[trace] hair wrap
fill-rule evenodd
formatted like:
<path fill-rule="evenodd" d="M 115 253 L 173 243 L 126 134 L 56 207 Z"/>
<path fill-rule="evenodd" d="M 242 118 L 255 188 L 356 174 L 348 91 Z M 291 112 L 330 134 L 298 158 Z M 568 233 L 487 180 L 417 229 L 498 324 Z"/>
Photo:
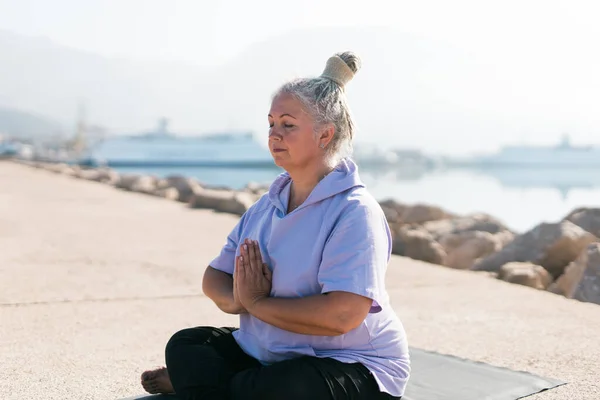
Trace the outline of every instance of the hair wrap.
<path fill-rule="evenodd" d="M 338 84 L 343 89 L 347 83 L 354 77 L 354 73 L 350 67 L 346 63 L 343 59 L 338 56 L 333 56 L 328 59 L 325 69 L 320 76 L 331 80 Z"/>

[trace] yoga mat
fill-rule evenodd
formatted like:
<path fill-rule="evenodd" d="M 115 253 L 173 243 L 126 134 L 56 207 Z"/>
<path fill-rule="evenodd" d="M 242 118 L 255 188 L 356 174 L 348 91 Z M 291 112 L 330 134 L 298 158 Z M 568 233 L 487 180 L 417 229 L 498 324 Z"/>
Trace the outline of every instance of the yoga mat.
<path fill-rule="evenodd" d="M 543 378 L 529 373 L 510 370 L 505 368 L 496 367 L 491 365 L 418 349 L 410 348 L 412 372 L 402 400 L 517 400 L 564 384 L 566 383 L 555 379 Z"/>
<path fill-rule="evenodd" d="M 414 348 L 410 348 L 412 369 L 410 379 L 403 400 L 516 400 L 565 384 L 564 382 L 554 379 L 544 378 L 525 372 L 515 371 L 486 364 Z M 120 400 L 178 400 L 175 395 L 140 395 Z"/>

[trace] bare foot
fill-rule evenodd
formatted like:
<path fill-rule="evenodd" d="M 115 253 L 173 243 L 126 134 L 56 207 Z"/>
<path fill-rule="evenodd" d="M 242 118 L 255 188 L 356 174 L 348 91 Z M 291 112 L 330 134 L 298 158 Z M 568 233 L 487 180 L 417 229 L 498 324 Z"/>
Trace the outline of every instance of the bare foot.
<path fill-rule="evenodd" d="M 141 383 L 143 387 L 148 393 L 153 394 L 163 394 L 174 393 L 173 387 L 171 383 L 167 368 L 163 367 L 153 370 L 145 371 L 141 376 Z"/>

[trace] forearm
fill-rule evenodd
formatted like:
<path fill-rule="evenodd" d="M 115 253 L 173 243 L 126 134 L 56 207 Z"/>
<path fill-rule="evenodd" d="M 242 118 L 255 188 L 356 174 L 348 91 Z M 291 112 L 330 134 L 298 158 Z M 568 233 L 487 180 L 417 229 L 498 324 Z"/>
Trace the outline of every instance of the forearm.
<path fill-rule="evenodd" d="M 333 304 L 334 300 L 330 295 L 319 294 L 313 296 L 298 298 L 286 298 L 268 297 L 260 300 L 248 310 L 253 316 L 267 323 L 284 330 L 296 333 L 308 335 L 334 336 L 342 335 L 348 331 L 347 324 L 344 317 L 344 313 L 339 311 L 339 307 Z"/>
<path fill-rule="evenodd" d="M 208 297 L 223 311 L 230 314 L 239 314 L 241 311 L 234 306 L 233 290 L 233 279 L 231 275 L 216 269 L 209 266 L 205 271 L 202 283 L 202 287 L 204 294 Z"/>

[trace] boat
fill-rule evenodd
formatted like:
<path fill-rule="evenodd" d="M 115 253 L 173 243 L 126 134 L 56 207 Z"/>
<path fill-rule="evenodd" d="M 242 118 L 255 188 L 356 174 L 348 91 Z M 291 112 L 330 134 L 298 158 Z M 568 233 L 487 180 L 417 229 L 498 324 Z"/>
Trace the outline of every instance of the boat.
<path fill-rule="evenodd" d="M 454 166 L 500 167 L 534 167 L 545 168 L 578 167 L 600 167 L 600 147 L 595 147 L 590 145 L 584 146 L 578 146 L 572 145 L 568 135 L 564 135 L 559 143 L 553 146 L 507 146 L 502 148 L 498 153 L 470 158 L 461 160 L 450 160 L 445 163 Z"/>
<path fill-rule="evenodd" d="M 251 132 L 229 132 L 190 136 L 173 134 L 167 131 L 165 121 L 161 121 L 157 130 L 141 134 L 125 135 L 117 135 L 103 139 L 88 147 L 80 158 L 78 164 L 89 166 L 103 166 L 116 168 L 125 167 L 218 167 L 241 168 L 245 167 L 262 168 L 268 167 L 276 168 L 267 147 L 256 141 Z"/>

